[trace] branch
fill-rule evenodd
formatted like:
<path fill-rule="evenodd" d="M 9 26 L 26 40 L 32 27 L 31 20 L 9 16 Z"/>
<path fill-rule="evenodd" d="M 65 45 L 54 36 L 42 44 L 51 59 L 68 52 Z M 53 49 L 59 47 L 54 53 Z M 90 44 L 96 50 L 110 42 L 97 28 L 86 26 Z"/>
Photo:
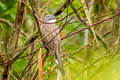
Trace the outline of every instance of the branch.
<path fill-rule="evenodd" d="M 68 5 L 72 3 L 74 0 L 66 0 L 66 2 L 53 14 L 56 16 L 62 13 Z"/>
<path fill-rule="evenodd" d="M 0 18 L 0 22 L 3 22 L 7 24 L 8 24 L 12 29 L 14 24 L 10 22 L 10 21 L 6 19 Z"/>
<path fill-rule="evenodd" d="M 24 18 L 25 14 L 24 16 L 25 12 L 25 7 L 23 3 L 24 2 L 27 0 L 19 0 L 18 9 L 17 8 L 17 13 L 14 25 L 14 27 L 13 27 L 15 31 L 14 31 L 10 41 L 9 44 L 9 50 L 12 50 L 17 47 L 17 44 L 20 30 L 22 25 L 24 21 Z"/>
<path fill-rule="evenodd" d="M 17 31 L 14 32 L 13 30 L 13 36 L 12 34 L 11 38 L 9 42 L 8 50 L 11 51 L 15 49 L 16 48 L 19 36 L 19 33 L 24 20 L 25 6 L 23 5 L 23 1 L 25 2 L 27 0 L 20 0 L 19 0 L 17 12 L 16 18 L 13 28 L 15 29 L 12 29 Z M 13 62 L 11 62 L 7 61 L 9 62 L 5 67 L 3 73 L 3 80 L 7 80 L 11 66 L 12 66 Z"/>
<path fill-rule="evenodd" d="M 99 24 L 106 22 L 114 18 L 119 15 L 120 15 L 120 12 L 117 13 L 113 16 L 101 21 L 94 23 L 91 25 L 79 30 L 79 31 L 71 33 L 72 34 L 66 35 L 66 36 L 62 38 L 62 40 L 76 34 L 80 33 L 80 32 L 90 28 L 93 27 L 94 27 Z"/>

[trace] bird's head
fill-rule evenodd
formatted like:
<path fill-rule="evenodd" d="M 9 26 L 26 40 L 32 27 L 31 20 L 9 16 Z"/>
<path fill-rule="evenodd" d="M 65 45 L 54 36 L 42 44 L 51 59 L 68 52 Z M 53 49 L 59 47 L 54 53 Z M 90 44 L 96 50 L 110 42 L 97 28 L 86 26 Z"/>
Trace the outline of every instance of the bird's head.
<path fill-rule="evenodd" d="M 46 21 L 50 23 L 53 23 L 57 21 L 55 20 L 59 18 L 51 14 L 49 14 L 45 16 L 44 21 Z"/>

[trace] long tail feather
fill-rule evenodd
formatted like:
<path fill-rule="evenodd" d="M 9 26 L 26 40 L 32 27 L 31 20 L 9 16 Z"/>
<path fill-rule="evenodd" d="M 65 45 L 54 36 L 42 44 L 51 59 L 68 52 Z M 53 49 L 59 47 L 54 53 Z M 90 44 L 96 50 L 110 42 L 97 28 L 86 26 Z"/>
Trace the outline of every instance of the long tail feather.
<path fill-rule="evenodd" d="M 63 67 L 62 59 L 60 54 L 58 53 L 60 52 L 55 52 L 55 56 L 56 60 L 55 60 L 58 65 L 60 70 L 62 74 L 62 75 L 66 75 L 65 74 Z"/>

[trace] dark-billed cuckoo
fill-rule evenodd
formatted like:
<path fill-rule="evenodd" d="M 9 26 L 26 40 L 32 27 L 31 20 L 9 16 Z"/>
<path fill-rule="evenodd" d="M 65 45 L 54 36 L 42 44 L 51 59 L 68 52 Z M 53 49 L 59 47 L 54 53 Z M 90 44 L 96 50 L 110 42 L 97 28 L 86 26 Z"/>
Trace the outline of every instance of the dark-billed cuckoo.
<path fill-rule="evenodd" d="M 63 75 L 64 73 L 64 71 L 62 62 L 62 58 L 60 52 L 60 45 L 61 41 L 60 37 L 59 30 L 56 24 L 55 24 L 57 17 L 53 16 L 55 15 L 50 14 L 48 15 L 46 15 L 43 20 L 45 23 L 42 24 L 41 29 L 41 34 L 43 38 L 43 40 L 42 40 L 44 44 L 48 44 L 46 46 L 47 50 L 49 50 L 49 52 L 54 54 L 56 60 L 55 60 L 58 65 L 60 70 Z M 48 24 L 49 23 L 51 24 Z"/>

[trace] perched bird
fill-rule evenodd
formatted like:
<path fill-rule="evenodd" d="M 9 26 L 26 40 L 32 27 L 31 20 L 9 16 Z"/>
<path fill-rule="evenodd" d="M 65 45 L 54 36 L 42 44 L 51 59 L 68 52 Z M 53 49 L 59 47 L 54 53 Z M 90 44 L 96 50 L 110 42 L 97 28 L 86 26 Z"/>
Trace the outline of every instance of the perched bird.
<path fill-rule="evenodd" d="M 46 48 L 49 52 L 54 54 L 56 60 L 55 60 L 58 65 L 60 70 L 63 75 L 64 75 L 64 71 L 62 62 L 62 58 L 60 52 L 60 45 L 61 41 L 60 37 L 59 30 L 56 24 L 55 24 L 57 17 L 53 16 L 55 15 L 50 14 L 48 15 L 46 15 L 43 20 L 45 23 L 43 23 L 40 30 L 41 30 L 41 34 L 43 38 L 43 40 L 42 40 L 44 44 L 48 44 L 46 46 Z M 48 24 L 49 23 L 51 24 Z"/>

